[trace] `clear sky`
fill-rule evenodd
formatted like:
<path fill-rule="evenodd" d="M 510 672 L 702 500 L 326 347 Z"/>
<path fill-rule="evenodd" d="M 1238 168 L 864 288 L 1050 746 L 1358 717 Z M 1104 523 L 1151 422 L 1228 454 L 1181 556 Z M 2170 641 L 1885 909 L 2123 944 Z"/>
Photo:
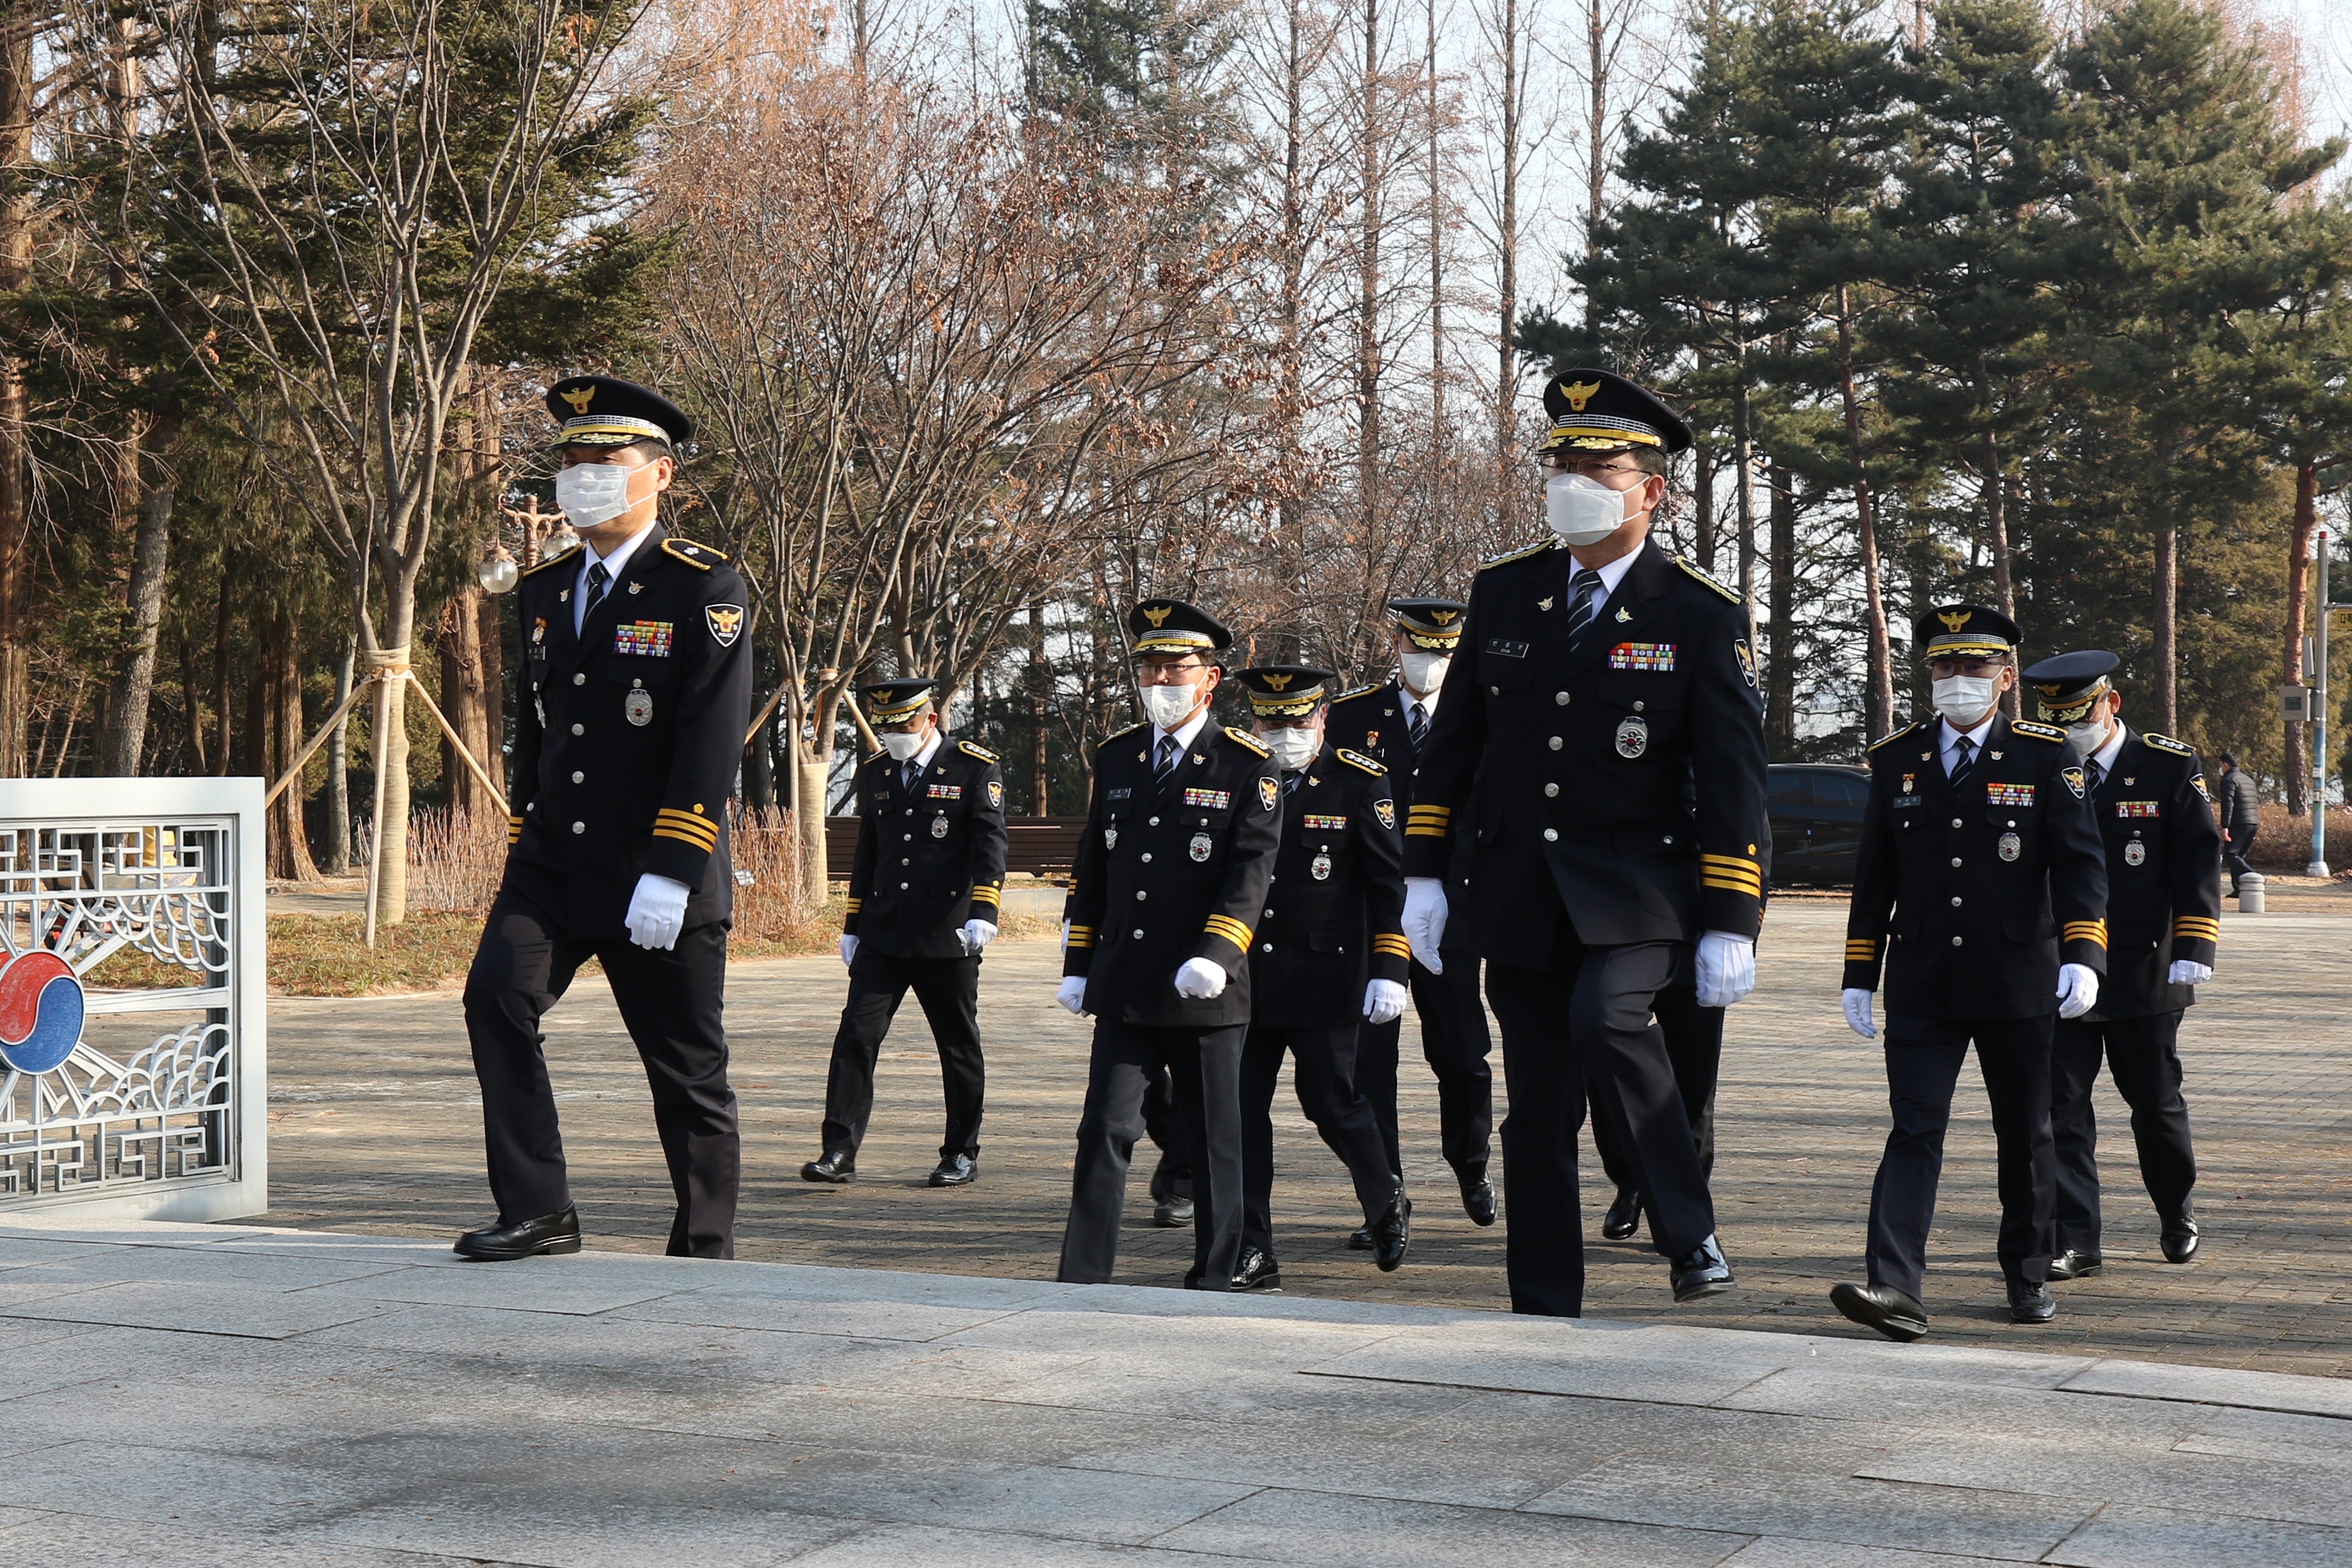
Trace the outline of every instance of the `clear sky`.
<path fill-rule="evenodd" d="M 2320 136 L 2352 133 L 2352 8 L 2340 0 L 2268 0 L 2260 6 L 2294 26 L 2304 38 L 2314 133 Z"/>

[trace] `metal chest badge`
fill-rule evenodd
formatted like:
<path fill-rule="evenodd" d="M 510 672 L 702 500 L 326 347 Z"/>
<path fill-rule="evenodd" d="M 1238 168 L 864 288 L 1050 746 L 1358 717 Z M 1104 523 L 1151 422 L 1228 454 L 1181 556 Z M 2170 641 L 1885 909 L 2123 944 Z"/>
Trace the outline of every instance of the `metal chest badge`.
<path fill-rule="evenodd" d="M 1104 830 L 1104 846 L 1107 852 L 1115 850 L 1118 837 L 1118 830 L 1115 827 L 1108 827 Z"/>
<path fill-rule="evenodd" d="M 1643 756 L 1649 742 L 1649 727 L 1645 719 L 1639 715 L 1627 717 L 1617 728 L 1614 736 L 1615 749 L 1621 757 L 1631 760 Z"/>
<path fill-rule="evenodd" d="M 942 814 L 934 816 L 930 826 L 930 836 L 936 839 L 947 837 L 949 830 L 949 818 Z"/>
<path fill-rule="evenodd" d="M 1332 868 L 1332 858 L 1327 854 L 1318 854 L 1311 862 L 1311 873 L 1314 879 L 1319 881 L 1328 879 Z"/>
<path fill-rule="evenodd" d="M 1204 863 L 1209 859 L 1213 848 L 1213 841 L 1209 834 L 1202 832 L 1194 835 L 1190 841 L 1189 851 L 1191 858 L 1197 863 Z"/>
<path fill-rule="evenodd" d="M 1999 840 L 1997 847 L 2000 857 L 2004 862 L 2016 862 L 2021 854 L 2021 838 L 2016 832 L 2005 832 Z"/>
<path fill-rule="evenodd" d="M 2136 838 L 2126 844 L 2124 850 L 2124 858 L 2126 864 L 2135 867 L 2144 864 L 2147 858 L 2146 847 L 2143 841 Z"/>
<path fill-rule="evenodd" d="M 625 714 L 629 723 L 643 728 L 650 723 L 653 716 L 653 701 L 651 693 L 637 686 L 625 694 L 624 706 Z"/>

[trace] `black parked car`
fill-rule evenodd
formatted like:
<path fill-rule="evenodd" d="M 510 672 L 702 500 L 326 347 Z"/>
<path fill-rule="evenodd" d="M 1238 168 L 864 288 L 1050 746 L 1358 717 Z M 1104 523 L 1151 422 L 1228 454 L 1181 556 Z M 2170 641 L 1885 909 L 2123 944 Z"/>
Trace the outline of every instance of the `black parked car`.
<path fill-rule="evenodd" d="M 1835 764 L 1788 763 L 1771 765 L 1768 771 L 1767 805 L 1772 837 L 1771 876 L 1775 885 L 1850 885 L 1855 870 L 1864 810 L 1869 789 L 1869 774 L 1864 768 Z"/>

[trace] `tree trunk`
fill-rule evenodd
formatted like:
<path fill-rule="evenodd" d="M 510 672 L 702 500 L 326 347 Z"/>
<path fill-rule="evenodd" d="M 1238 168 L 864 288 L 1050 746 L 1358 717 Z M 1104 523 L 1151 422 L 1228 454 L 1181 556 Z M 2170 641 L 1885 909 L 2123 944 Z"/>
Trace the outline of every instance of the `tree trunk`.
<path fill-rule="evenodd" d="M 276 678 L 272 683 L 279 705 L 276 725 L 277 752 L 269 771 L 273 779 L 290 768 L 308 737 L 302 697 L 297 629 L 290 613 L 279 612 L 275 637 Z M 305 792 L 299 779 L 278 796 L 271 826 L 277 847 L 273 855 L 272 875 L 304 882 L 317 880 L 320 874 L 310 853 L 303 808 Z"/>
<path fill-rule="evenodd" d="M 1765 666 L 1765 726 L 1769 756 L 1775 760 L 1791 760 L 1796 738 L 1796 693 L 1797 679 L 1796 619 L 1797 562 L 1794 477 L 1780 463 L 1773 462 L 1768 468 L 1769 535 L 1770 657 Z"/>
<path fill-rule="evenodd" d="M 232 626 L 232 588 L 236 574 L 234 556 L 224 560 L 217 601 L 213 655 L 214 701 L 216 731 L 213 769 L 216 776 L 227 776 L 233 772 L 234 725 L 232 720 L 230 650 Z"/>
<path fill-rule="evenodd" d="M 179 422 L 160 418 L 145 432 L 144 477 L 134 532 L 131 568 L 125 607 L 128 638 L 117 659 L 99 769 L 105 776 L 136 776 L 141 771 L 154 680 L 160 627 L 167 579 L 171 527 L 179 481 L 171 465 Z"/>
<path fill-rule="evenodd" d="M 1715 489 L 1717 468 L 1711 445 L 1700 444 L 1694 447 L 1694 490 L 1693 544 L 1695 560 L 1700 569 L 1712 574 L 1715 569 L 1716 549 L 1715 527 L 1716 509 Z"/>
<path fill-rule="evenodd" d="M 1495 537 L 1508 538 L 1512 531 L 1509 500 L 1514 489 L 1517 374 L 1516 336 L 1517 287 L 1517 176 L 1521 137 L 1517 23 L 1517 0 L 1504 0 L 1502 29 L 1502 111 L 1496 153 L 1500 175 L 1496 223 L 1498 378 L 1496 397 Z"/>
<path fill-rule="evenodd" d="M 2179 529 L 2177 513 L 2169 502 L 2160 507 L 2156 521 L 2153 558 L 2152 632 L 2151 660 L 2154 667 L 2154 730 L 2168 735 L 2178 734 L 2177 614 Z M 2164 451 L 2158 472 L 2169 474 L 2177 471 L 2171 450 Z"/>
<path fill-rule="evenodd" d="M 1050 673 L 1045 658 L 1045 633 L 1043 602 L 1032 603 L 1028 612 L 1033 634 L 1028 673 L 1034 729 L 1032 815 L 1041 817 L 1050 816 L 1050 784 L 1048 724 Z"/>
<path fill-rule="evenodd" d="M 350 874 L 352 839 L 349 792 L 349 738 L 350 716 L 347 711 L 336 723 L 325 747 L 328 765 L 325 787 L 326 825 L 326 857 L 321 868 L 326 875 L 339 877 Z M 356 634 L 346 634 L 338 668 L 334 703 L 340 710 L 352 689 L 357 642 Z"/>
<path fill-rule="evenodd" d="M 2303 644 L 2309 615 L 2311 540 L 2316 525 L 2317 463 L 2309 458 L 2297 464 L 2294 504 L 2287 559 L 2287 591 L 2283 640 L 2282 683 L 2288 686 L 2300 685 L 2305 678 Z M 2287 808 L 2291 816 L 2300 817 L 2307 813 L 2310 770 L 2305 725 L 2300 720 L 2284 721 L 2284 755 Z"/>
<path fill-rule="evenodd" d="M 373 911 L 378 928 L 401 924 L 405 917 L 409 824 L 412 798 L 404 701 L 407 680 L 397 679 L 385 682 L 383 731 L 371 738 L 380 779 L 381 815 L 374 825 L 380 866 Z M 404 573 L 386 574 L 383 583 L 385 611 L 383 646 L 374 657 L 386 667 L 404 669 L 411 658 L 415 631 L 415 580 L 413 568 Z"/>
<path fill-rule="evenodd" d="M 488 701 L 483 682 L 478 599 L 485 596 L 479 588 L 457 589 L 444 605 L 437 641 L 441 670 L 440 703 L 458 738 L 487 770 L 484 713 Z M 456 745 L 445 732 L 441 742 L 445 791 L 453 813 L 468 816 L 495 810 Z"/>
<path fill-rule="evenodd" d="M 1357 343 L 1357 458 L 1360 514 L 1367 548 L 1378 538 L 1381 472 L 1381 384 L 1383 372 L 1380 319 L 1383 169 L 1380 117 L 1379 0 L 1362 0 L 1363 57 L 1360 87 L 1361 120 L 1360 158 L 1361 223 L 1358 258 Z"/>
<path fill-rule="evenodd" d="M 477 753 L 485 772 L 513 798 L 505 762 L 506 730 L 504 602 L 502 596 L 478 590 L 476 620 L 481 692 L 477 719 L 483 748 Z M 496 813 L 496 802 L 488 802 L 484 808 Z"/>
<path fill-rule="evenodd" d="M 30 766 L 30 648 L 34 633 L 29 622 L 31 469 L 25 432 L 30 408 L 21 364 L 14 356 L 0 355 L 0 776 L 24 776 Z M 30 283 L 35 195 L 33 177 L 34 37 L 42 9 L 20 2 L 0 6 L 0 295 L 16 296 Z"/>
<path fill-rule="evenodd" d="M 2003 616 L 2015 619 L 2015 606 L 2006 504 L 2006 489 L 2001 470 L 2002 461 L 1997 436 L 1989 431 L 1984 437 L 1982 479 L 1987 548 L 1991 559 L 1995 588 L 1995 606 Z"/>
<path fill-rule="evenodd" d="M 1751 396 L 1744 374 L 1734 384 L 1733 396 L 1738 565 L 1740 589 L 1746 606 L 1750 649 L 1757 646 L 1755 606 L 1756 543 L 1753 513 L 1753 458 Z"/>
<path fill-rule="evenodd" d="M 1842 402 L 1850 460 L 1853 468 L 1853 491 L 1859 548 L 1864 577 L 1867 647 L 1864 732 L 1872 737 L 1889 731 L 1894 710 L 1891 651 L 1875 526 L 1874 497 L 1866 472 L 1860 405 L 1855 376 L 1849 289 L 1841 283 L 1838 293 L 1837 339 L 1840 360 Z"/>
<path fill-rule="evenodd" d="M 212 771 L 207 767 L 201 706 L 199 699 L 194 650 L 184 619 L 178 640 L 182 704 L 187 760 L 186 773 L 201 775 Z"/>

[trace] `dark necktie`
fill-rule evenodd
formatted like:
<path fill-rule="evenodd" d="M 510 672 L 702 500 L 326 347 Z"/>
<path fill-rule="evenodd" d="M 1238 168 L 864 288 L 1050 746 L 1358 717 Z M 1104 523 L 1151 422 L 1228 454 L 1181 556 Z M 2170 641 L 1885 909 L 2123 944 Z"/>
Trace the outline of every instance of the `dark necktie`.
<path fill-rule="evenodd" d="M 1291 773 L 1284 776 L 1283 790 L 1286 797 L 1296 791 L 1301 775 L 1297 773 Z"/>
<path fill-rule="evenodd" d="M 586 617 L 592 615 L 605 595 L 611 580 L 611 574 L 600 559 L 591 563 L 587 573 L 587 586 L 584 594 L 582 616 L 583 624 Z"/>
<path fill-rule="evenodd" d="M 1409 703 L 1408 724 L 1410 741 L 1417 756 L 1423 747 L 1430 724 L 1425 707 L 1418 701 Z"/>
<path fill-rule="evenodd" d="M 1570 585 L 1570 603 L 1569 608 L 1569 637 L 1571 652 L 1575 649 L 1585 629 L 1591 620 L 1597 608 L 1596 600 L 1601 580 L 1598 569 L 1581 568 L 1575 574 Z"/>
<path fill-rule="evenodd" d="M 1172 734 L 1161 736 L 1156 748 L 1153 769 L 1156 781 L 1164 783 L 1173 771 L 1180 750 L 1176 738 Z"/>
<path fill-rule="evenodd" d="M 2095 793 L 2101 787 L 2107 772 L 2096 760 L 2088 762 L 2087 768 L 2090 792 Z"/>
<path fill-rule="evenodd" d="M 1950 784 L 1957 788 L 1968 776 L 1972 763 L 1975 746 L 1969 736 L 1962 735 L 1957 739 L 1955 744 L 1957 755 L 1948 774 Z"/>
<path fill-rule="evenodd" d="M 902 764 L 901 773 L 902 795 L 911 795 L 914 790 L 915 784 L 921 771 L 918 762 L 910 760 Z"/>

